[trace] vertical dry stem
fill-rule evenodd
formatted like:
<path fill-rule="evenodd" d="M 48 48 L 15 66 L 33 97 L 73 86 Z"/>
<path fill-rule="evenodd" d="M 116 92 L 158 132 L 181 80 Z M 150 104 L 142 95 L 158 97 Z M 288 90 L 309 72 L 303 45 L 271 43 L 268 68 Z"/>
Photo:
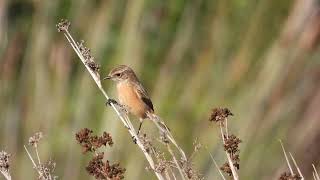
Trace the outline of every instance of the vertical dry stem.
<path fill-rule="evenodd" d="M 290 163 L 286 153 L 285 149 L 281 140 L 278 141 L 280 142 L 285 158 L 290 171 L 291 175 L 294 176 L 294 174 Z"/>
<path fill-rule="evenodd" d="M 229 165 L 232 172 L 233 178 L 235 180 L 239 180 L 239 177 L 232 161 L 230 153 L 227 151 L 225 151 L 226 153 L 227 158 L 228 162 Z M 220 130 L 223 142 L 223 144 L 225 144 L 225 140 L 224 135 L 225 137 L 222 126 L 222 122 L 220 122 L 219 127 L 220 125 Z"/>
<path fill-rule="evenodd" d="M 174 161 L 174 163 L 175 163 L 180 174 L 182 179 L 185 180 L 186 175 L 185 174 L 179 163 L 174 154 L 169 144 L 166 144 L 168 151 L 171 155 Z"/>
<path fill-rule="evenodd" d="M 304 180 L 305 179 L 301 171 L 294 158 L 292 154 L 289 152 L 289 154 L 292 160 L 293 161 L 296 168 L 299 174 L 302 179 L 300 180 Z"/>
<path fill-rule="evenodd" d="M 223 180 L 227 180 L 226 179 L 220 169 L 217 163 L 213 157 L 213 156 L 209 151 L 209 154 L 213 162 L 219 173 Z"/>
<path fill-rule="evenodd" d="M 316 168 L 314 164 L 312 164 L 312 166 L 314 170 L 314 174 L 317 180 L 320 180 L 320 178 Z"/>

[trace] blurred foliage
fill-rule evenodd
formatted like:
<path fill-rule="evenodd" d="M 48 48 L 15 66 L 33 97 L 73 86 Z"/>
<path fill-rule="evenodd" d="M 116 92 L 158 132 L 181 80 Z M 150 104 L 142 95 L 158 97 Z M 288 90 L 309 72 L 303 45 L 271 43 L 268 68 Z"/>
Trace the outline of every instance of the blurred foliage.
<path fill-rule="evenodd" d="M 96 131 L 106 131 L 112 134 L 115 144 L 108 156 L 124 165 L 127 170 L 125 175 L 127 179 L 147 179 L 154 178 L 154 174 L 145 170 L 146 162 L 142 154 L 135 145 L 110 108 L 106 108 L 102 96 L 63 36 L 56 31 L 55 24 L 62 18 L 68 18 L 72 23 L 71 32 L 78 39 L 84 39 L 102 66 L 101 75 L 105 74 L 117 64 L 126 64 L 135 69 L 141 80 L 148 90 L 154 102 L 156 113 L 163 117 L 186 152 L 192 152 L 192 142 L 197 138 L 208 147 L 220 165 L 225 161 L 218 130 L 208 123 L 210 108 L 222 106 L 230 108 L 235 115 L 230 121 L 229 128 L 242 139 L 240 160 L 240 178 L 245 179 L 275 179 L 286 167 L 278 140 L 282 138 L 288 148 L 295 156 L 305 176 L 311 176 L 311 163 L 318 164 L 319 159 L 320 119 L 320 63 L 319 59 L 320 19 L 320 6 L 318 0 L 228 0 L 173 0 L 134 1 L 118 0 L 41 0 L 1 0 L 0 8 L 0 148 L 12 153 L 12 170 L 14 179 L 31 179 L 35 177 L 32 167 L 23 149 L 23 145 L 34 132 L 40 131 L 44 133 L 46 141 L 40 144 L 40 154 L 43 158 L 56 160 L 57 166 L 56 174 L 62 179 L 89 179 L 84 169 L 87 159 L 81 155 L 81 149 L 75 140 L 75 132 L 81 128 L 87 127 Z M 207 152 L 203 150 L 195 158 L 195 164 L 207 179 L 218 179 L 218 174 Z M 152 123 L 145 123 L 143 131 L 157 135 Z M 115 96 L 114 84 L 107 82 L 103 83 L 110 95 Z"/>

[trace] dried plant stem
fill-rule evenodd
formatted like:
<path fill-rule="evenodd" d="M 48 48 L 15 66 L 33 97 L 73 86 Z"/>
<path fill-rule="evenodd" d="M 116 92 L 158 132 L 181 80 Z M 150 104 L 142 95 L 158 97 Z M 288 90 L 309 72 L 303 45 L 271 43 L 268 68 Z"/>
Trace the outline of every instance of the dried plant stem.
<path fill-rule="evenodd" d="M 181 155 L 183 160 L 187 161 L 187 158 L 182 148 L 177 144 L 172 135 L 170 131 L 168 133 L 168 136 L 169 134 L 168 138 L 175 146 L 179 151 Z"/>
<path fill-rule="evenodd" d="M 173 159 L 173 160 L 177 167 L 176 167 L 178 170 L 180 174 L 182 179 L 185 180 L 185 177 L 187 177 L 184 172 L 175 156 L 169 144 L 166 144 L 168 151 L 171 155 Z"/>
<path fill-rule="evenodd" d="M 37 156 L 38 164 L 42 164 L 41 163 L 39 155 L 37 145 L 35 145 L 35 151 Z"/>
<path fill-rule="evenodd" d="M 26 152 L 28 155 L 28 156 L 32 163 L 34 167 L 37 171 L 40 176 L 41 173 L 37 170 L 37 166 L 33 158 L 28 150 L 24 144 L 24 148 Z"/>
<path fill-rule="evenodd" d="M 316 168 L 314 164 L 312 164 L 313 170 L 314 168 L 314 173 L 317 180 L 320 180 L 320 178 Z"/>
<path fill-rule="evenodd" d="M 313 178 L 314 180 L 318 180 L 317 179 L 314 172 L 312 172 Z"/>
<path fill-rule="evenodd" d="M 220 169 L 217 163 L 213 157 L 213 156 L 209 151 L 209 154 L 214 164 L 217 169 L 223 180 L 227 180 L 226 179 Z"/>
<path fill-rule="evenodd" d="M 168 172 L 169 170 L 174 180 L 176 180 L 177 179 L 174 173 L 171 168 L 171 167 L 168 168 Z"/>
<path fill-rule="evenodd" d="M 227 151 L 225 151 L 226 153 L 227 158 L 228 162 L 229 165 L 232 172 L 233 178 L 235 180 L 239 180 L 239 177 L 232 161 L 231 156 Z M 223 130 L 222 124 L 221 121 L 219 125 L 220 129 L 221 135 L 222 136 L 223 144 L 225 144 L 225 140 L 224 135 L 225 137 Z"/>
<path fill-rule="evenodd" d="M 281 145 L 285 158 L 290 171 L 291 175 L 294 176 L 294 174 L 290 163 L 286 153 L 285 149 L 281 140 L 279 138 L 279 141 Z"/>
<path fill-rule="evenodd" d="M 166 136 L 176 148 L 177 148 L 181 155 L 183 160 L 187 161 L 187 159 L 186 155 L 183 150 L 176 142 L 173 136 L 170 131 L 170 130 L 166 129 L 168 128 L 165 129 L 159 125 L 159 121 L 162 125 L 163 124 L 166 126 L 164 122 L 161 119 L 161 118 L 156 115 L 152 114 L 148 114 L 148 118 L 150 118 L 161 132 L 165 134 Z"/>
<path fill-rule="evenodd" d="M 119 118 L 127 129 L 131 136 L 135 139 L 138 146 L 142 151 L 146 158 L 149 163 L 150 167 L 154 170 L 155 168 L 155 164 L 153 159 L 151 155 L 148 154 L 137 134 L 131 122 L 128 117 L 121 114 L 119 110 L 116 108 L 115 104 L 111 103 L 111 105 L 114 110 Z M 82 62 L 91 76 L 94 80 L 100 90 L 103 94 L 107 100 L 110 99 L 106 92 L 104 90 L 101 84 L 101 82 L 99 74 L 95 73 L 86 63 L 86 59 L 85 59 L 80 51 L 80 49 L 77 44 L 74 40 L 71 35 L 67 29 L 63 30 L 65 36 L 74 50 L 75 51 Z M 155 171 L 154 171 L 158 179 L 162 180 L 165 179 L 162 174 Z"/>
<path fill-rule="evenodd" d="M 296 168 L 299 174 L 302 179 L 300 180 L 304 180 L 305 179 L 303 175 L 300 170 L 300 169 L 295 160 L 292 154 L 289 152 L 289 154 L 292 160 L 293 161 Z"/>
<path fill-rule="evenodd" d="M 227 140 L 229 135 L 228 134 L 228 118 L 225 118 L 225 128 L 226 136 Z"/>
<path fill-rule="evenodd" d="M 2 174 L 6 179 L 7 180 L 11 180 L 11 175 L 8 173 L 6 173 L 2 171 L 0 171 Z"/>

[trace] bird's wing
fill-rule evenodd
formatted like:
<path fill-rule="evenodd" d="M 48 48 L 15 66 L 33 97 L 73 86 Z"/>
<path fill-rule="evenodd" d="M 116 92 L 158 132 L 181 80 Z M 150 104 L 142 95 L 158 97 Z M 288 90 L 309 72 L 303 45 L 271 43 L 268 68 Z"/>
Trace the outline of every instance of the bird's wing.
<path fill-rule="evenodd" d="M 153 104 L 146 91 L 143 87 L 139 81 L 138 83 L 136 83 L 134 84 L 135 88 L 134 88 L 139 98 L 141 98 L 144 103 L 151 109 L 152 109 L 153 112 L 154 110 Z"/>

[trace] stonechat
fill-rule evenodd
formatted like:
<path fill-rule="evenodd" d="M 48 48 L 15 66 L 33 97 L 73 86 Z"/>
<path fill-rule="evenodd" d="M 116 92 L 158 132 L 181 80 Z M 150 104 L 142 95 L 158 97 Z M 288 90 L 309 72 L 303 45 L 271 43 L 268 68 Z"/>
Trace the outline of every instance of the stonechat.
<path fill-rule="evenodd" d="M 152 120 L 156 120 L 158 124 L 159 122 L 158 118 L 153 117 L 157 117 L 154 113 L 154 109 L 152 101 L 149 97 L 147 92 L 140 82 L 135 73 L 131 68 L 125 65 L 119 65 L 111 70 L 107 77 L 103 79 L 109 79 L 116 82 L 118 98 L 121 103 L 118 103 L 112 99 L 108 100 L 108 104 L 112 103 L 119 104 L 131 113 L 139 118 L 140 122 L 138 132 L 139 133 L 144 119 L 148 118 Z M 159 125 L 163 128 L 167 130 L 169 129 L 162 123 Z"/>

